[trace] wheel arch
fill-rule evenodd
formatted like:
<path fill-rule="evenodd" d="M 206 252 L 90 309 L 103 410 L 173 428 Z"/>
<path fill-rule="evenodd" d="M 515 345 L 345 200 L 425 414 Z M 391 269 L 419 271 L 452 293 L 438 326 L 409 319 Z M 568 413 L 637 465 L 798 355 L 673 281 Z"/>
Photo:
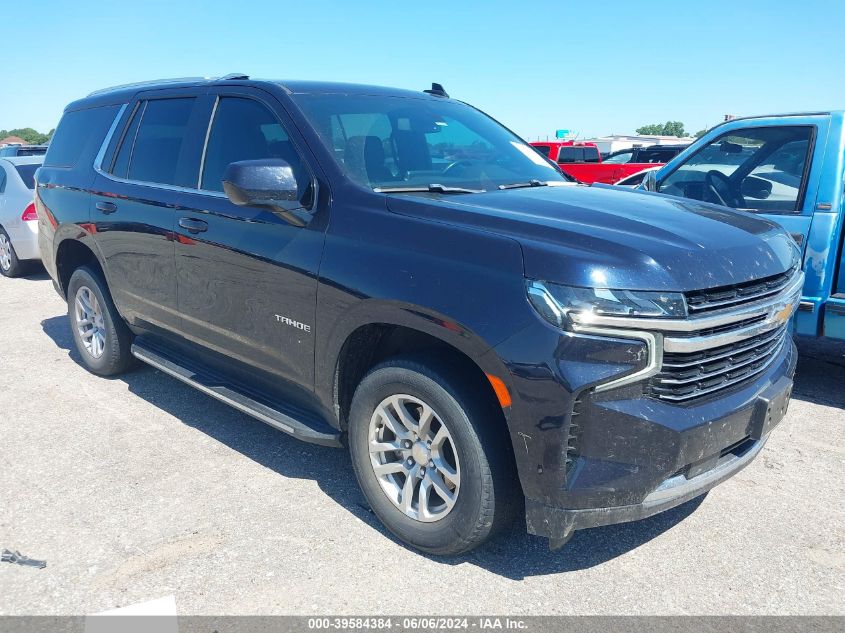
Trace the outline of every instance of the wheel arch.
<path fill-rule="evenodd" d="M 466 327 L 442 315 L 413 306 L 402 306 L 385 302 L 364 302 L 352 318 L 344 318 L 342 326 L 330 336 L 324 352 L 317 355 L 328 361 L 317 365 L 317 389 L 329 397 L 339 428 L 346 429 L 349 410 L 355 389 L 363 377 L 370 369 L 388 358 L 400 355 L 433 355 L 459 366 L 473 386 L 484 391 L 502 413 L 502 420 L 505 424 L 509 407 L 503 406 L 502 384 L 508 396 L 512 393 L 509 372 L 488 343 Z M 495 379 L 501 380 L 501 386 L 493 387 Z"/>
<path fill-rule="evenodd" d="M 106 281 L 105 269 L 100 258 L 92 246 L 78 239 L 69 237 L 58 242 L 54 258 L 56 269 L 56 280 L 59 286 L 62 296 L 67 297 L 68 284 L 74 271 L 81 266 L 87 265 L 98 271 Z"/>

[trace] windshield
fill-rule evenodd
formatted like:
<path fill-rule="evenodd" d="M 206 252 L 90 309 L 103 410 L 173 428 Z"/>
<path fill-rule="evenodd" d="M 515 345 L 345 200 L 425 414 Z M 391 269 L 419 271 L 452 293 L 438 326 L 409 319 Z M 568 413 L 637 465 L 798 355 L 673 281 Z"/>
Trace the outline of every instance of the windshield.
<path fill-rule="evenodd" d="M 319 94 L 293 95 L 338 164 L 353 181 L 375 189 L 426 188 L 434 183 L 448 187 L 478 190 L 495 190 L 501 185 L 532 181 L 563 182 L 570 180 L 533 148 L 482 113 L 467 105 L 451 101 L 387 96 Z"/>

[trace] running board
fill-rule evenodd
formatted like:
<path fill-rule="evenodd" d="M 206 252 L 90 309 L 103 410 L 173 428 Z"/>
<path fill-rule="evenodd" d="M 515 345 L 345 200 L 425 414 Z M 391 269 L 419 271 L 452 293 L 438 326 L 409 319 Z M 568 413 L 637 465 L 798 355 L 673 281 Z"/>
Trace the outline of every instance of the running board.
<path fill-rule="evenodd" d="M 136 358 L 214 398 L 275 428 L 304 441 L 326 446 L 341 447 L 340 433 L 323 423 L 307 424 L 297 417 L 280 410 L 282 406 L 269 406 L 247 395 L 211 372 L 199 367 L 190 367 L 193 363 L 181 359 L 156 345 L 151 345 L 137 338 L 130 350 Z M 320 425 L 326 430 L 314 428 Z"/>

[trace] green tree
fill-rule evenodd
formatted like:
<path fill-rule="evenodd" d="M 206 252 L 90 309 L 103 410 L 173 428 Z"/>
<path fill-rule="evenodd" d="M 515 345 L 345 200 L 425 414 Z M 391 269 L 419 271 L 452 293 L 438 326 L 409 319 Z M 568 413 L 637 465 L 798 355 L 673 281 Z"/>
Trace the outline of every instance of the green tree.
<path fill-rule="evenodd" d="M 16 136 L 31 144 L 42 144 L 47 142 L 51 138 L 52 134 L 42 134 L 32 128 L 28 127 L 27 128 L 23 128 L 7 130 L 0 130 L 0 139 L 10 136 Z"/>
<path fill-rule="evenodd" d="M 697 138 L 700 138 L 705 135 L 708 131 L 708 129 L 707 128 L 697 131 L 694 136 Z"/>
<path fill-rule="evenodd" d="M 650 135 L 658 135 L 682 137 L 685 136 L 684 124 L 679 121 L 668 121 L 664 124 L 649 124 L 636 129 L 637 134 Z"/>

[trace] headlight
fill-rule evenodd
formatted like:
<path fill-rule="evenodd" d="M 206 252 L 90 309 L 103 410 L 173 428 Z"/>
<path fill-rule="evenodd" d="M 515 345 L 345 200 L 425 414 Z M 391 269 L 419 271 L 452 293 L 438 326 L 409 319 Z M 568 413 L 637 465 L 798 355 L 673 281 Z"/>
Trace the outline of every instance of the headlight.
<path fill-rule="evenodd" d="M 554 325 L 564 327 L 570 320 L 580 324 L 589 324 L 591 315 L 600 316 L 666 318 L 685 318 L 687 314 L 684 296 L 680 293 L 572 287 L 530 280 L 527 285 L 528 297 L 535 309 L 547 320 Z"/>

